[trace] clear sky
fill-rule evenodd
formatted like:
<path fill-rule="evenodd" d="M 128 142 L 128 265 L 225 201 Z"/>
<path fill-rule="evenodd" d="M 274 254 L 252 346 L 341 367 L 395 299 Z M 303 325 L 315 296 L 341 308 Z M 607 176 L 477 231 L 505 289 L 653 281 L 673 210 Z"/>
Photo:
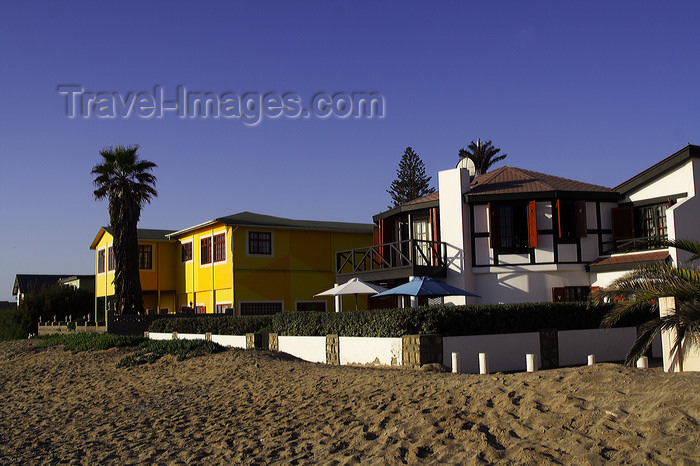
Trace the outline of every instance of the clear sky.
<path fill-rule="evenodd" d="M 422 158 L 435 186 L 438 171 L 455 167 L 458 150 L 477 138 L 490 139 L 508 155 L 505 164 L 612 187 L 688 144 L 700 144 L 700 48 L 697 36 L 698 2 L 296 2 L 3 2 L 0 17 L 0 297 L 8 300 L 16 273 L 94 273 L 94 254 L 88 249 L 100 226 L 108 223 L 107 203 L 93 201 L 90 170 L 99 160 L 99 149 L 117 144 L 139 144 L 141 157 L 156 162 L 159 196 L 142 211 L 141 228 L 179 229 L 242 210 L 300 219 L 367 222 L 391 202 L 387 190 L 404 149 L 410 145 Z M 128 93 L 152 93 L 159 85 L 168 99 L 175 99 L 178 86 L 219 96 L 226 93 L 297 93 L 306 107 L 316 93 L 377 92 L 385 98 L 384 118 L 267 118 L 255 127 L 230 118 L 179 118 L 173 111 L 162 118 L 66 116 L 66 96 L 58 93 L 58 85 L 76 84 L 88 92 L 115 93 L 128 101 Z"/>

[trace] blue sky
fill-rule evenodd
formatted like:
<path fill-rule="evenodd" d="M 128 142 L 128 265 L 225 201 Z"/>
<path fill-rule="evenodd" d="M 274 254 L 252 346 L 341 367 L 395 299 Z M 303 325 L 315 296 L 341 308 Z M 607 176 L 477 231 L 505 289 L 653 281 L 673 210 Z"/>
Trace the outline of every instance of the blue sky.
<path fill-rule="evenodd" d="M 438 171 L 454 167 L 459 149 L 477 138 L 490 139 L 507 154 L 506 164 L 612 187 L 691 142 L 700 145 L 700 52 L 695 35 L 700 6 L 691 2 L 386 2 L 27 2 L 3 2 L 0 26 L 0 297 L 8 300 L 16 273 L 94 273 L 94 256 L 88 248 L 101 225 L 108 223 L 107 204 L 93 200 L 90 171 L 104 146 L 139 143 L 141 157 L 156 162 L 159 197 L 143 210 L 140 227 L 178 229 L 243 210 L 301 219 L 367 222 L 391 202 L 387 190 L 406 145 L 419 153 L 435 183 Z M 296 92 L 306 104 L 317 92 L 378 92 L 386 99 L 383 119 L 299 118 L 266 119 L 252 128 L 235 119 L 177 118 L 68 118 L 57 85 L 78 84 L 87 91 L 116 93 L 151 92 L 156 84 L 173 97 L 179 84 L 203 93 Z"/>

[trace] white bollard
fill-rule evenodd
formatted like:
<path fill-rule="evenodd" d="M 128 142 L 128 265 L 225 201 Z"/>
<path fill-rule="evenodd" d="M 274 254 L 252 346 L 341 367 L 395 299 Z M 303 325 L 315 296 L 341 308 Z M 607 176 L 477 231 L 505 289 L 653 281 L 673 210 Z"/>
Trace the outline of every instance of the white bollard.
<path fill-rule="evenodd" d="M 536 372 L 537 370 L 537 358 L 535 354 L 526 354 L 526 358 L 527 372 Z"/>
<path fill-rule="evenodd" d="M 453 352 L 452 355 L 452 373 L 459 373 L 460 371 L 460 353 Z"/>
<path fill-rule="evenodd" d="M 590 354 L 589 356 L 588 354 L 588 365 L 590 366 L 595 365 L 595 356 L 594 354 Z"/>
<path fill-rule="evenodd" d="M 642 356 L 637 360 L 636 365 L 637 368 L 648 368 L 648 359 L 646 356 Z"/>
<path fill-rule="evenodd" d="M 483 375 L 488 374 L 489 372 L 488 356 L 487 353 L 479 353 L 479 373 Z"/>

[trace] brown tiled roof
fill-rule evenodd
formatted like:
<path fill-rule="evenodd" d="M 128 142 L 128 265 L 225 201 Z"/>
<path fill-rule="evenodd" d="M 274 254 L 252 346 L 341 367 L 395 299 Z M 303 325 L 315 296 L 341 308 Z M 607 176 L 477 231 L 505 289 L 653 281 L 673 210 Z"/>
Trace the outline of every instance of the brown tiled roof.
<path fill-rule="evenodd" d="M 509 194 L 562 191 L 579 192 L 616 193 L 613 189 L 601 186 L 532 171 L 514 167 L 504 166 L 493 171 L 477 177 L 471 182 L 469 196 L 482 195 Z"/>
<path fill-rule="evenodd" d="M 410 205 L 419 204 L 427 202 L 439 200 L 439 192 L 437 191 L 435 192 L 434 192 L 424 196 L 405 203 L 402 205 Z"/>
<path fill-rule="evenodd" d="M 593 269 L 599 267 L 615 266 L 622 265 L 643 264 L 658 261 L 665 261 L 670 256 L 667 250 L 660 251 L 648 252 L 629 254 L 625 254 L 607 257 L 599 258 L 589 265 Z"/>

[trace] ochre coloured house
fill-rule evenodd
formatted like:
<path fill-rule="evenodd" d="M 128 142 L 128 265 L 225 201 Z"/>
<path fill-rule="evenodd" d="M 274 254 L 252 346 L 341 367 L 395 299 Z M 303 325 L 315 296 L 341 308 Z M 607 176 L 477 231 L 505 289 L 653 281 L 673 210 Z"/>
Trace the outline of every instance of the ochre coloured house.
<path fill-rule="evenodd" d="M 165 236 L 173 230 L 143 229 L 138 229 L 139 259 L 140 278 L 145 309 L 154 309 L 159 312 L 166 313 L 174 311 L 176 304 L 175 271 L 177 264 L 179 251 L 177 242 Z M 95 250 L 95 307 L 98 320 L 105 320 L 105 309 L 112 309 L 114 294 L 114 267 L 113 236 L 111 227 L 101 227 L 90 247 L 91 250 Z"/>
<path fill-rule="evenodd" d="M 265 315 L 283 311 L 328 311 L 334 309 L 333 297 L 314 298 L 315 294 L 334 286 L 336 275 L 336 252 L 371 245 L 373 226 L 369 224 L 296 220 L 245 212 L 220 218 L 177 231 L 151 230 L 139 230 L 140 257 L 151 253 L 152 269 L 141 269 L 141 281 L 144 292 L 144 307 L 159 313 L 172 313 L 191 306 L 199 313 L 222 313 L 231 308 L 236 315 Z M 112 241 L 109 229 L 103 227 L 90 248 L 96 250 L 96 307 L 103 312 L 114 293 L 112 282 L 114 274 L 109 269 L 109 247 Z M 354 300 L 345 300 L 344 308 L 354 308 Z M 367 306 L 366 297 L 360 297 L 360 306 Z"/>

